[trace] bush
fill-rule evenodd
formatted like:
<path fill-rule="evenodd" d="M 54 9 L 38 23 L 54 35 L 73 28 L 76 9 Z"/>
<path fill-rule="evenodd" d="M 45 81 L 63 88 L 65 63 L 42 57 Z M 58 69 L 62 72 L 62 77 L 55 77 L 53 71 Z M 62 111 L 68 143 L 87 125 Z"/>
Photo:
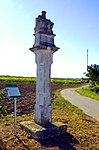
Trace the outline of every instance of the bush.
<path fill-rule="evenodd" d="M 99 92 L 99 85 L 95 83 L 94 90 L 98 95 Z"/>
<path fill-rule="evenodd" d="M 86 76 L 89 77 L 89 86 L 91 91 L 95 91 L 93 92 L 99 93 L 99 65 L 93 64 L 95 65 L 88 66 L 87 68 L 88 74 L 87 72 Z"/>
<path fill-rule="evenodd" d="M 95 92 L 98 93 L 99 93 L 99 86 L 98 82 L 94 82 L 91 80 L 90 79 L 89 84 L 90 90 Z"/>
<path fill-rule="evenodd" d="M 4 106 L 2 101 L 4 98 L 4 90 L 0 90 L 0 117 L 8 115 L 7 114 L 6 107 Z"/>

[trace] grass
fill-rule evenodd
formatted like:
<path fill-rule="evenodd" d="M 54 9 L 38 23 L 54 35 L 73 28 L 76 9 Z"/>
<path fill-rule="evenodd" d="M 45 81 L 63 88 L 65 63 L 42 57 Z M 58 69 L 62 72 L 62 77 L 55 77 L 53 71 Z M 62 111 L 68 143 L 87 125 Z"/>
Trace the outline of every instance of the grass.
<path fill-rule="evenodd" d="M 87 88 L 80 88 L 76 90 L 79 94 L 86 96 L 99 101 L 99 94 L 95 93 L 97 92 L 91 91 L 89 87 L 85 87 Z"/>
<path fill-rule="evenodd" d="M 67 131 L 73 135 L 79 142 L 79 144 L 75 145 L 75 148 L 78 150 L 82 149 L 80 150 L 96 149 L 97 146 L 99 146 L 99 134 L 98 136 L 99 128 L 99 122 L 95 120 L 89 116 L 87 115 L 81 110 L 77 107 L 73 105 L 67 100 L 64 99 L 60 94 L 60 90 L 57 90 L 55 94 L 56 97 L 53 103 L 53 118 L 58 121 L 60 121 L 64 123 L 68 124 L 67 127 L 68 130 Z"/>
<path fill-rule="evenodd" d="M 60 95 L 60 90 L 59 90 L 55 92 L 55 98 L 52 104 L 53 109 L 52 113 L 52 117 L 54 121 L 59 121 L 67 124 L 67 135 L 56 138 L 52 140 L 50 138 L 50 143 L 47 139 L 44 143 L 40 143 L 40 142 L 35 140 L 29 135 L 20 129 L 20 122 L 28 120 L 28 121 L 33 119 L 33 114 L 25 114 L 21 116 L 17 116 L 17 137 L 14 137 L 13 134 L 13 115 L 8 115 L 5 117 L 0 119 L 0 144 L 3 145 L 3 149 L 11 150 L 15 149 L 20 150 L 20 149 L 29 150 L 36 150 L 40 149 L 49 150 L 56 150 L 65 149 L 68 144 L 70 146 L 67 149 L 88 150 L 89 149 L 95 150 L 99 145 L 99 122 L 90 117 L 83 113 L 83 111 L 79 109 L 75 106 L 73 105 L 62 97 Z M 78 142 L 79 143 L 75 143 L 74 140 L 75 138 Z"/>
<path fill-rule="evenodd" d="M 55 93 L 55 97 L 56 97 L 52 105 L 53 106 L 53 110 L 59 110 L 60 112 L 60 110 L 64 111 L 65 109 L 66 114 L 69 116 L 76 116 L 82 119 L 85 119 L 86 121 L 86 117 L 88 120 L 89 116 L 87 116 L 87 115 L 83 113 L 83 111 L 74 105 L 69 102 L 69 101 L 64 99 L 60 94 L 60 90 L 57 90 Z"/>

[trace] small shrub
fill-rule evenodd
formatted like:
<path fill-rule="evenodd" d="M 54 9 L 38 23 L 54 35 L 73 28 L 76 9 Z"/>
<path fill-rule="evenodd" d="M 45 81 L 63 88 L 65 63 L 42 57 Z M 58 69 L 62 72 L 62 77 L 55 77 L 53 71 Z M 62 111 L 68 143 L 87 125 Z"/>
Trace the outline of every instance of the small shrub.
<path fill-rule="evenodd" d="M 0 90 L 0 117 L 6 116 L 7 114 L 6 108 L 3 104 L 2 100 L 4 99 L 4 90 Z"/>
<path fill-rule="evenodd" d="M 98 83 L 91 80 L 90 79 L 89 84 L 90 90 L 95 92 L 98 93 L 99 93 L 99 84 Z"/>
<path fill-rule="evenodd" d="M 94 90 L 98 95 L 99 91 L 99 85 L 97 84 L 95 84 Z"/>

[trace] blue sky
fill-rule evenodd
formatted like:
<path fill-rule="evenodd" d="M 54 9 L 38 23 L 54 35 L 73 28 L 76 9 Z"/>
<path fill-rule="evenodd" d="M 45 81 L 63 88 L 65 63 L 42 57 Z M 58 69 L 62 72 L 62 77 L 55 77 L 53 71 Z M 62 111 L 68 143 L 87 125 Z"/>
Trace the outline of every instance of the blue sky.
<path fill-rule="evenodd" d="M 99 64 L 99 0 L 42 0 L 0 0 L 0 75 L 6 75 L 29 76 L 36 76 L 36 72 L 35 55 L 28 49 L 33 46 L 34 42 L 34 36 L 33 36 L 35 24 L 35 19 L 41 12 L 43 10 L 47 11 L 47 16 L 54 24 L 53 30 L 56 35 L 55 40 L 55 45 L 61 48 L 57 52 L 53 54 L 53 63 L 51 71 L 51 76 L 54 77 L 80 77 L 84 76 L 82 73 L 86 71 L 87 59 L 86 55 L 87 53 L 87 49 L 89 49 L 89 64 Z"/>

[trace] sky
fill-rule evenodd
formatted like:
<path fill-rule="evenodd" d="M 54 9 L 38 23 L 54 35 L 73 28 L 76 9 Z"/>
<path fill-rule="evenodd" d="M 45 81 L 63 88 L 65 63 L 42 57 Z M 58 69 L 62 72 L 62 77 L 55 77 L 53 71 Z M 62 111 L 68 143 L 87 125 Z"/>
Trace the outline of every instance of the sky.
<path fill-rule="evenodd" d="M 99 0 L 0 0 L 0 75 L 6 75 L 32 77 L 36 77 L 36 71 L 35 54 L 28 49 L 33 46 L 34 42 L 34 36 L 35 18 L 40 15 L 42 10 L 47 12 L 46 16 L 54 23 L 53 31 L 56 35 L 55 40 L 55 45 L 60 48 L 58 51 L 53 54 L 53 63 L 51 67 L 51 77 L 68 78 L 79 78 L 84 77 L 84 72 L 86 72 L 87 64 L 87 48 L 88 50 L 88 65 L 95 64 L 99 65 Z"/>

